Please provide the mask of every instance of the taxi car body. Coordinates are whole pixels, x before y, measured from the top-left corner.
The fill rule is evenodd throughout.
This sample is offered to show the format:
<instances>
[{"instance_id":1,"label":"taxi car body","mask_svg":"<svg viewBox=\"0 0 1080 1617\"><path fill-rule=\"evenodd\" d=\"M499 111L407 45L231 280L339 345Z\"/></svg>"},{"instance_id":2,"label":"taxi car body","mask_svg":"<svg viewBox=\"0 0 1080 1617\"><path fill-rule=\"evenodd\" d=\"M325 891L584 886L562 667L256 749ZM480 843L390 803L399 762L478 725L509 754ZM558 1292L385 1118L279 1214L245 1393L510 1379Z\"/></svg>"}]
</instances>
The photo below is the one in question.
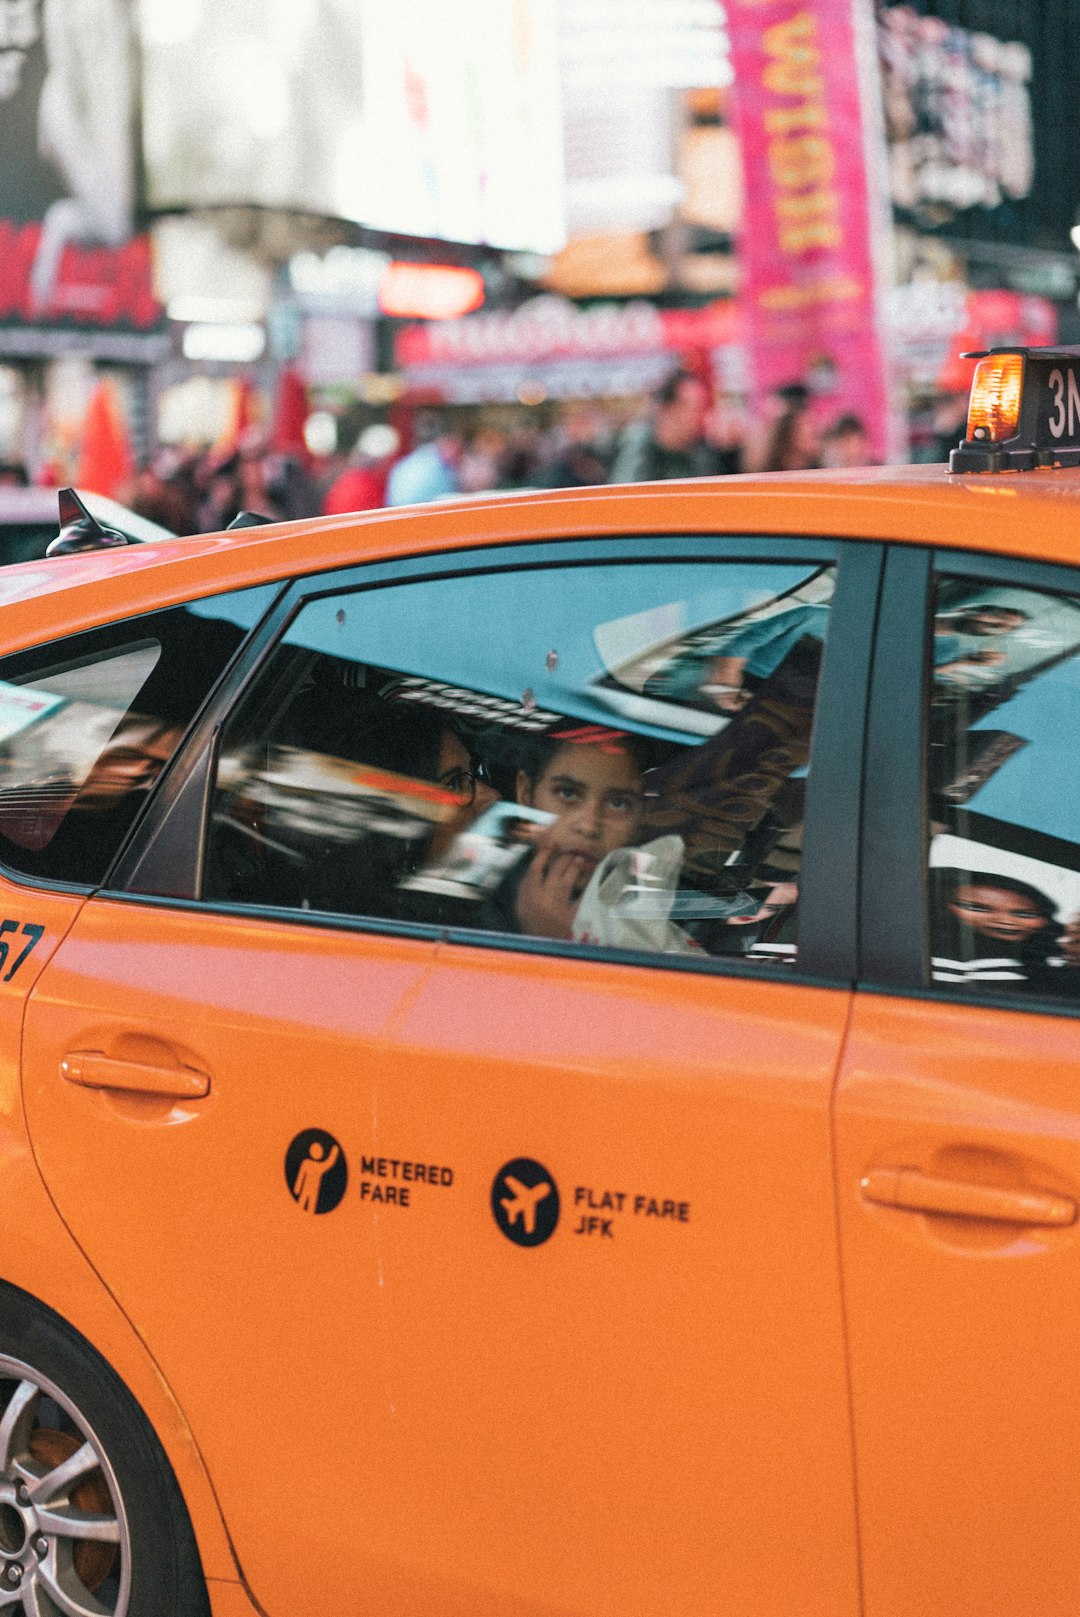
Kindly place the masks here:
<instances>
[{"instance_id":1,"label":"taxi car body","mask_svg":"<svg viewBox=\"0 0 1080 1617\"><path fill-rule=\"evenodd\" d=\"M914 468L577 491L267 527L9 569L0 596L0 1613L180 1617L331 1612L546 1617L730 1613L745 1617L1066 1612L1080 1597L1074 1304L1080 1279L1080 1026L1071 925L1080 905L1076 719L1080 690L1080 471L987 478Z\"/></svg>"}]
</instances>

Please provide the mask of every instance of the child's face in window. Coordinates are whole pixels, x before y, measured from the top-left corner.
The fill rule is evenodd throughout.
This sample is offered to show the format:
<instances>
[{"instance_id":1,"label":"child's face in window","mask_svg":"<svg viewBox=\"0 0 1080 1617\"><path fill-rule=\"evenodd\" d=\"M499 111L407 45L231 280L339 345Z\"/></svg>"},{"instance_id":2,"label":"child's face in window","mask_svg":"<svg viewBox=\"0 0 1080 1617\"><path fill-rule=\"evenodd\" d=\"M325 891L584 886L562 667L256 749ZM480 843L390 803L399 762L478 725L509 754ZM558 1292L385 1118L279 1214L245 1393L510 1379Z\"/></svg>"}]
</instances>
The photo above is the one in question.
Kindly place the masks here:
<instances>
[{"instance_id":1,"label":"child's face in window","mask_svg":"<svg viewBox=\"0 0 1080 1617\"><path fill-rule=\"evenodd\" d=\"M544 840L560 853L576 858L586 879L604 857L614 849L635 842L640 827L642 808L641 773L632 755L616 743L605 746L567 743L560 747L537 780L531 784L523 773L518 780L518 800L556 817Z\"/></svg>"},{"instance_id":2,"label":"child's face in window","mask_svg":"<svg viewBox=\"0 0 1080 1617\"><path fill-rule=\"evenodd\" d=\"M1021 942L1048 926L1047 917L1033 901L1008 889L984 884L962 884L955 888L947 904L951 913L981 936L1004 942L1010 941Z\"/></svg>"}]
</instances>

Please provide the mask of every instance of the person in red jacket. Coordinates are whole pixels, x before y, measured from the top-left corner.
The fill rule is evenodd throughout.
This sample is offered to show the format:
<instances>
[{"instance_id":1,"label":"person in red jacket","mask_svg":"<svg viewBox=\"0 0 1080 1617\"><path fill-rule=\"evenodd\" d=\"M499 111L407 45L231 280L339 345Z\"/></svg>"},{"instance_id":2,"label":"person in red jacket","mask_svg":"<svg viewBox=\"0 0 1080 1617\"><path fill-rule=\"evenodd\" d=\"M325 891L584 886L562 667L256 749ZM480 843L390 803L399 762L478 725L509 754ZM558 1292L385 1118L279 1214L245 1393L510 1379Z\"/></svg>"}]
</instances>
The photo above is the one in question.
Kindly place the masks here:
<instances>
[{"instance_id":1,"label":"person in red jacket","mask_svg":"<svg viewBox=\"0 0 1080 1617\"><path fill-rule=\"evenodd\" d=\"M330 515L381 508L385 503L386 485L390 465L399 447L399 436L394 428L385 424L374 424L362 432L350 457L349 465L331 485L324 498L322 508L323 514Z\"/></svg>"}]
</instances>

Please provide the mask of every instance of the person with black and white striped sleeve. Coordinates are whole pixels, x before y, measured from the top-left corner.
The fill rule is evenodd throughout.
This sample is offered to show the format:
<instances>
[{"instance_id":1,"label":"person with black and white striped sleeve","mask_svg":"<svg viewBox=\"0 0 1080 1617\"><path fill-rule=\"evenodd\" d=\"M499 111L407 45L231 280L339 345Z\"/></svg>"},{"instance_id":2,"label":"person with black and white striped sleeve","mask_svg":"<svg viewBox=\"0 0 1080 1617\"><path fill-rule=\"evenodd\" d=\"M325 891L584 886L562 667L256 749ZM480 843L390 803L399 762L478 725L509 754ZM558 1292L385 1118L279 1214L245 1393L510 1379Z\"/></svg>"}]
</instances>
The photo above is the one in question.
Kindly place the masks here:
<instances>
[{"instance_id":1,"label":"person with black and white striped sleeve","mask_svg":"<svg viewBox=\"0 0 1080 1617\"><path fill-rule=\"evenodd\" d=\"M1037 888L1019 879L994 873L938 867L931 870L933 906L932 933L932 975L935 982L970 987L988 986L1026 988L1038 993L1068 993L1080 989L1080 974L1062 954L1060 945L1063 934L1053 901Z\"/></svg>"}]
</instances>

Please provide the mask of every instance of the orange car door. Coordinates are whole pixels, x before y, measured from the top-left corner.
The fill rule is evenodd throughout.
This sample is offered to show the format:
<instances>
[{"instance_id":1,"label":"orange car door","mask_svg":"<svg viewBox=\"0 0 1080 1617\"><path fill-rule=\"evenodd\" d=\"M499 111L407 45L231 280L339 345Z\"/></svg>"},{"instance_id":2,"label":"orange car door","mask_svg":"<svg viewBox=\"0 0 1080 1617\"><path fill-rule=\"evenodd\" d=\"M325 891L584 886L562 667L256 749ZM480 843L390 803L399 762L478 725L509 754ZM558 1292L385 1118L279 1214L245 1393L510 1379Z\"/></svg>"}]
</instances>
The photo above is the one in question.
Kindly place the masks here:
<instances>
[{"instance_id":1,"label":"orange car door","mask_svg":"<svg viewBox=\"0 0 1080 1617\"><path fill-rule=\"evenodd\" d=\"M387 752L348 751L329 710L344 703L361 729L379 702L463 716L460 734L505 742L517 726L562 725L560 790L594 770L628 771L632 734L592 722L573 659L611 643L648 631L668 736L700 720L681 694L690 657L665 602L694 600L709 623L729 612L728 598L704 608L676 567L588 577L589 547L559 550L579 571L503 572L470 557L472 609L517 657L535 640L552 683L516 700L479 639L468 691L461 659L440 669L437 648L461 617L460 580L403 583L375 598L339 590L304 606L215 745L199 752L158 818L158 838L174 840L184 797L213 803L209 851L189 900L103 894L91 900L33 996L25 1044L25 1101L42 1168L63 1215L154 1353L201 1446L247 1580L268 1614L307 1611L662 1617L673 1610L853 1615L858 1611L852 1470L832 1192L829 1104L848 1007L855 883L846 854L854 834L876 550L853 550L832 597L834 547L749 541L731 561L766 573L726 575L758 661L817 662L821 600L832 601L804 823L782 825L780 788L801 801L798 740L772 765L773 861L803 859L796 970L761 905L761 951L714 963L690 945L661 965L656 954L385 915L348 914L349 847L321 863L299 880L314 821L357 824L414 895L443 898L477 854L477 832L440 865L401 862L411 827L449 811L460 770L391 767ZM576 647L568 617L596 597L609 617ZM761 629L762 613L801 612L812 633ZM380 614L402 661L376 669ZM780 674L746 698L745 734ZM131 882L147 886L157 853L152 841ZM344 657L355 614L366 664ZM703 568L722 547L683 540ZM608 790L605 812L627 813L624 788ZM415 620L423 624L422 650L401 650ZM611 699L645 712L627 683ZM511 608L528 580L529 617ZM220 757L214 793L200 775Z\"/></svg>"},{"instance_id":2,"label":"orange car door","mask_svg":"<svg viewBox=\"0 0 1080 1617\"><path fill-rule=\"evenodd\" d=\"M174 608L55 639L4 658L0 680L0 1044L4 1052L0 1107L0 1151L8 1196L29 1207L40 1190L38 1168L29 1149L17 1085L17 1066L27 997L120 845L147 787L169 759L186 721L273 599L275 589L261 588L219 595L214 602ZM5 1252L5 1278L53 1302L57 1300L42 1269L41 1253L25 1235ZM165 678L170 684L169 707L155 709L153 692ZM115 795L127 786L129 799L114 813ZM131 705L149 689L151 706ZM172 678L178 663L188 677Z\"/></svg>"},{"instance_id":3,"label":"orange car door","mask_svg":"<svg viewBox=\"0 0 1080 1617\"><path fill-rule=\"evenodd\" d=\"M0 1039L3 1050L3 1079L0 1085L0 1147L9 1194L19 1197L22 1175L30 1177L33 1189L40 1193L40 1179L28 1142L18 1086L18 1058L27 999L41 971L72 924L84 900L85 894L35 888L0 877ZM41 1254L31 1252L5 1253L5 1273L17 1282L32 1285Z\"/></svg>"},{"instance_id":4,"label":"orange car door","mask_svg":"<svg viewBox=\"0 0 1080 1617\"><path fill-rule=\"evenodd\" d=\"M1067 925L1080 908L1080 756L1076 741L1080 675L1080 574L954 554L908 552L889 558L867 765L864 966L870 989L858 995L838 1089L837 1162L844 1276L850 1333L866 1617L898 1617L915 1609L968 1617L1003 1611L1017 1617L1073 1611L1080 1600L1080 1417L1073 1382L1080 1259L1080 971L1069 961ZM930 698L924 708L904 696L923 682L921 625L934 625Z\"/></svg>"}]
</instances>

